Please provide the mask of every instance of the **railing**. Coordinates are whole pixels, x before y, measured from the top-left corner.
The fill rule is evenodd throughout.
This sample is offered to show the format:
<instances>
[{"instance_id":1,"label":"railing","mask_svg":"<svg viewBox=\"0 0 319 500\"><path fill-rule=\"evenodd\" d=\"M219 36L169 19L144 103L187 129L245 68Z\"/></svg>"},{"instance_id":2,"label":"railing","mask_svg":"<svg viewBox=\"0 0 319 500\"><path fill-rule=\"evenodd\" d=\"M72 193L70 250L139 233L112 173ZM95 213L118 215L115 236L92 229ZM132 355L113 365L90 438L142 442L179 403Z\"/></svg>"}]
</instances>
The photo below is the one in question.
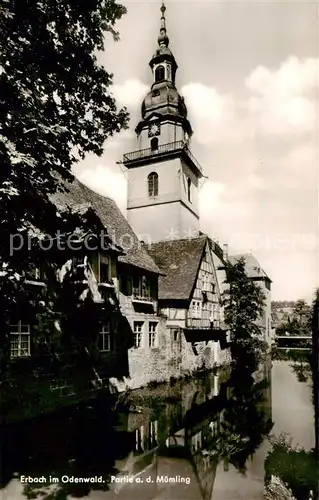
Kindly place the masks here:
<instances>
[{"instance_id":1,"label":"railing","mask_svg":"<svg viewBox=\"0 0 319 500\"><path fill-rule=\"evenodd\" d=\"M148 296L144 296L136 294L132 294L132 300L135 301L146 303L154 303L155 301L152 297Z\"/></svg>"},{"instance_id":2,"label":"railing","mask_svg":"<svg viewBox=\"0 0 319 500\"><path fill-rule=\"evenodd\" d=\"M186 320L186 327L192 329L219 329L220 327L220 320L218 319L211 320L208 318L192 318L188 317Z\"/></svg>"},{"instance_id":3,"label":"railing","mask_svg":"<svg viewBox=\"0 0 319 500\"><path fill-rule=\"evenodd\" d=\"M156 149L148 148L124 154L123 159L124 164L130 162L155 156L162 154L169 153L177 151L184 151L194 164L199 171L202 172L202 169L199 163L190 151L187 145L184 141L175 141L167 144L159 145Z\"/></svg>"},{"instance_id":4,"label":"railing","mask_svg":"<svg viewBox=\"0 0 319 500\"><path fill-rule=\"evenodd\" d=\"M274 340L278 348L283 348L287 349L296 348L306 348L310 349L312 346L312 337L310 336L296 336L290 335L292 336L276 336Z\"/></svg>"}]
</instances>

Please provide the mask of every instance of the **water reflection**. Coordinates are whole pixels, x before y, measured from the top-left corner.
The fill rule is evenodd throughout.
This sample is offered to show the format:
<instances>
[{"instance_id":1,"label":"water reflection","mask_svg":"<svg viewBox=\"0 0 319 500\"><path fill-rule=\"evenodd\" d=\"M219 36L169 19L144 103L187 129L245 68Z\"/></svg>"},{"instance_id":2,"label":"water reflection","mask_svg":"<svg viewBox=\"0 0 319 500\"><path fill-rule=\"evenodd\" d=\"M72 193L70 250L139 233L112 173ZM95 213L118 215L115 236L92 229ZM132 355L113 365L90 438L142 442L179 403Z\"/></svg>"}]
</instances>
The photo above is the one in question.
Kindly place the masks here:
<instances>
[{"instance_id":1,"label":"water reflection","mask_svg":"<svg viewBox=\"0 0 319 500\"><path fill-rule=\"evenodd\" d=\"M4 450L5 482L9 481L13 474L46 478L46 483L24 486L24 499L41 493L41 498L64 500L69 495L80 497L88 495L93 499L125 498L130 499L178 499L211 500L217 465L221 460L226 471L231 463L240 471L245 471L247 459L252 456L271 428L270 373L271 366L270 362L261 368L258 378L233 370L227 383L222 382L222 376L210 374L183 383L177 382L173 385L135 391L114 411L109 410L111 402L104 398L71 410L65 409L57 414L7 428ZM75 478L92 478L94 482L76 484ZM53 478L59 478L59 485L52 483Z\"/></svg>"}]
</instances>

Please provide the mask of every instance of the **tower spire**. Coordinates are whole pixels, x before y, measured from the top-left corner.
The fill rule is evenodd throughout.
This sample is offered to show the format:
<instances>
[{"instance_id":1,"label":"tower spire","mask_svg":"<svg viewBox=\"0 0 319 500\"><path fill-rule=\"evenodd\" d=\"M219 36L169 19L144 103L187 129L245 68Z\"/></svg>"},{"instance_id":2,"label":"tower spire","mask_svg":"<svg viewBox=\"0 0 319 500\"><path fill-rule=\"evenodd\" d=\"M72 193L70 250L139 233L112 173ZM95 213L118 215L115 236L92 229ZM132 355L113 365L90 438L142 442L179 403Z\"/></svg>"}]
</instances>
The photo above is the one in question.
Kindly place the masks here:
<instances>
[{"instance_id":1,"label":"tower spire","mask_svg":"<svg viewBox=\"0 0 319 500\"><path fill-rule=\"evenodd\" d=\"M160 34L158 38L158 42L159 46L165 46L167 47L169 43L169 39L167 35L166 26L166 20L165 15L166 7L163 0L160 10L161 10L161 23Z\"/></svg>"}]
</instances>

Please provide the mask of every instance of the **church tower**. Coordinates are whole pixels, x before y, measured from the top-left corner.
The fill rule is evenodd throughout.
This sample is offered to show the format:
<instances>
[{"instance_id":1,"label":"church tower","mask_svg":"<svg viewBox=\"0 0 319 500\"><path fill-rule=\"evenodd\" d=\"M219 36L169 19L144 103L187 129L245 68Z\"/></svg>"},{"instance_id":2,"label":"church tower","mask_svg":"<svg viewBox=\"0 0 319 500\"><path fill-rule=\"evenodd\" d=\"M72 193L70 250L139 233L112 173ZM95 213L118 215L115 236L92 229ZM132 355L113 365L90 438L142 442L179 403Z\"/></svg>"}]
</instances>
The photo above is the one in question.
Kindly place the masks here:
<instances>
[{"instance_id":1,"label":"church tower","mask_svg":"<svg viewBox=\"0 0 319 500\"><path fill-rule=\"evenodd\" d=\"M127 211L128 221L139 238L147 243L165 240L195 237L199 236L199 222L198 195L199 181L202 176L201 167L190 152L190 143L192 132L184 100L177 91L175 84L177 64L169 46L169 39L167 35L165 15L166 8L163 2L161 9L161 26L158 41L158 47L149 63L153 76L153 85L143 101L141 111L141 119L136 128L137 140L136 151L123 155L123 162L128 170L128 188Z\"/></svg>"}]
</instances>

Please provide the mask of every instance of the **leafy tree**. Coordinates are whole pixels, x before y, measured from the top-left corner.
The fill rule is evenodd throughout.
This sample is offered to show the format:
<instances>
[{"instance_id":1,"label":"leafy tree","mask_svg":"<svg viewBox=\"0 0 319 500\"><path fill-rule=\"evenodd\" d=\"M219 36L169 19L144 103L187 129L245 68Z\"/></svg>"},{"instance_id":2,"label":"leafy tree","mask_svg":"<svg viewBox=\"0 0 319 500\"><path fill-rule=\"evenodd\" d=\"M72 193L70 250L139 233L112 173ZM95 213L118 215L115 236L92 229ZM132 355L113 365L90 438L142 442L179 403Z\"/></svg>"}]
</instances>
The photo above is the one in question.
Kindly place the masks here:
<instances>
[{"instance_id":1,"label":"leafy tree","mask_svg":"<svg viewBox=\"0 0 319 500\"><path fill-rule=\"evenodd\" d=\"M223 302L225 314L225 321L230 330L230 348L234 365L238 365L252 373L256 370L261 359L261 355L264 350L265 344L263 340L263 331L259 321L263 313L264 301L265 297L261 289L246 275L244 259L240 259L235 265L227 264L226 270L228 289L224 294Z\"/></svg>"},{"instance_id":2,"label":"leafy tree","mask_svg":"<svg viewBox=\"0 0 319 500\"><path fill-rule=\"evenodd\" d=\"M295 302L292 312L290 316L283 316L282 321L277 330L277 335L285 335L287 332L289 335L302 336L309 336L311 329L311 307L307 304L305 300L301 299Z\"/></svg>"},{"instance_id":3,"label":"leafy tree","mask_svg":"<svg viewBox=\"0 0 319 500\"><path fill-rule=\"evenodd\" d=\"M305 300L301 299L296 302L296 303L293 309L292 318L289 325L288 332L292 335L310 335L311 319L311 307L307 304Z\"/></svg>"},{"instance_id":4,"label":"leafy tree","mask_svg":"<svg viewBox=\"0 0 319 500\"><path fill-rule=\"evenodd\" d=\"M0 272L0 291L1 371L2 377L9 349L9 328L10 316L24 292L22 275L41 260L49 260L46 252L37 252L41 235L45 234L54 235L58 231L70 232L83 224L81 217L56 207L51 197L61 186L60 179L72 181L72 167L88 153L102 155L104 140L127 126L128 116L125 109L118 109L110 90L113 75L98 63L97 52L104 49L104 34L109 31L117 41L116 21L125 13L125 8L112 0L24 0L23 5L15 0L2 0L0 8L0 196ZM12 251L13 238L24 242L19 251Z\"/></svg>"}]
</instances>

